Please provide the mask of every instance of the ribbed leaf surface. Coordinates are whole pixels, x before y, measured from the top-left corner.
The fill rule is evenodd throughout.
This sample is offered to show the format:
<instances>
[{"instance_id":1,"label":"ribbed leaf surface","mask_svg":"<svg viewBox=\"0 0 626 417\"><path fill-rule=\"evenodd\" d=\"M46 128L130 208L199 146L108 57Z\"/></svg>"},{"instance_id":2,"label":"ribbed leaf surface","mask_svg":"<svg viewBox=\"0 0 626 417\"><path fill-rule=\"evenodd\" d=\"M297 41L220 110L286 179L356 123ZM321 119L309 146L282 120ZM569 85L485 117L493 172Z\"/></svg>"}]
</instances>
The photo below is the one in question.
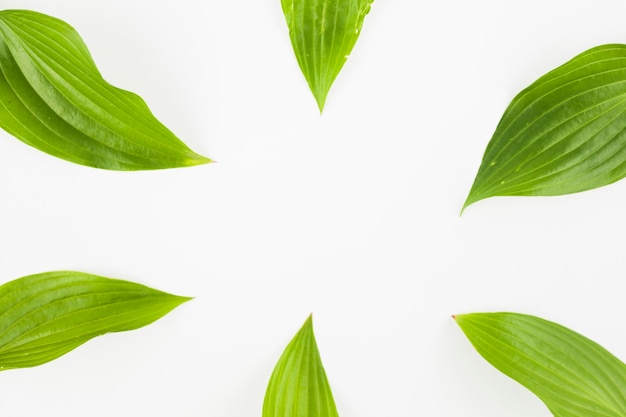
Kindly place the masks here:
<instances>
[{"instance_id":1,"label":"ribbed leaf surface","mask_svg":"<svg viewBox=\"0 0 626 417\"><path fill-rule=\"evenodd\" d=\"M365 15L369 12L372 0L282 0L282 6L289 30L290 39L299 65L317 102L320 112L323 110L327 95L335 79L341 70L356 42L360 33Z\"/></svg>"},{"instance_id":2,"label":"ribbed leaf surface","mask_svg":"<svg viewBox=\"0 0 626 417\"><path fill-rule=\"evenodd\" d=\"M330 387L321 360L313 332L312 319L310 316L303 326L285 349L274 370L267 388L263 408L263 417L338 417L336 408Z\"/></svg>"},{"instance_id":3,"label":"ribbed leaf surface","mask_svg":"<svg viewBox=\"0 0 626 417\"><path fill-rule=\"evenodd\" d=\"M94 337L110 332L117 332L135 329L151 323L189 299L169 294L127 281L106 278L79 272L58 271L32 275L17 279L0 286L0 370L37 366L52 360L70 351Z\"/></svg>"},{"instance_id":4,"label":"ribbed leaf surface","mask_svg":"<svg viewBox=\"0 0 626 417\"><path fill-rule=\"evenodd\" d=\"M607 185L626 176L626 66L626 45L604 45L589 50L577 56L567 63L543 76L515 97L505 112L486 150L477 175L464 207L482 199L494 196L527 196L536 195L547 196L574 193Z\"/></svg>"},{"instance_id":5,"label":"ribbed leaf surface","mask_svg":"<svg viewBox=\"0 0 626 417\"><path fill-rule=\"evenodd\" d=\"M81 38L74 29L62 21L46 15L30 11L0 10L0 127L24 142L49 154L80 164L112 170L132 170L155 169L188 166L206 163L210 160L193 152L169 130L154 117L143 100L135 94L113 87L102 78Z\"/></svg>"},{"instance_id":6,"label":"ribbed leaf surface","mask_svg":"<svg viewBox=\"0 0 626 417\"><path fill-rule=\"evenodd\" d=\"M510 313L476 313L456 316L456 321L478 352L495 367L527 388L539 397L556 417L626 417L626 365L601 346L585 337L560 325L532 316Z\"/></svg>"}]
</instances>

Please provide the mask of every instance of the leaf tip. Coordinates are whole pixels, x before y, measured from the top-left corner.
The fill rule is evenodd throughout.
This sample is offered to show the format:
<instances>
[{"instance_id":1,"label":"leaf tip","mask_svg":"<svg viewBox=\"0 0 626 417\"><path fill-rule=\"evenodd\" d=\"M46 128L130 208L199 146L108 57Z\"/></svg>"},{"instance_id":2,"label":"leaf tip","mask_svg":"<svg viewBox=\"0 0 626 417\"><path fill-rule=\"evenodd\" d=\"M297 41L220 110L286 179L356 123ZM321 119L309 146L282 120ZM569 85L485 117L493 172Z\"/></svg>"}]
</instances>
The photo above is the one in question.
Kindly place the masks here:
<instances>
[{"instance_id":1,"label":"leaf tip","mask_svg":"<svg viewBox=\"0 0 626 417\"><path fill-rule=\"evenodd\" d=\"M202 155L195 153L193 153L186 161L185 165L188 166L194 166L206 164L216 162L211 159Z\"/></svg>"},{"instance_id":2,"label":"leaf tip","mask_svg":"<svg viewBox=\"0 0 626 417\"><path fill-rule=\"evenodd\" d=\"M453 314L452 317L457 325L463 329L464 327L465 319L467 316L467 314Z\"/></svg>"},{"instance_id":3,"label":"leaf tip","mask_svg":"<svg viewBox=\"0 0 626 417\"><path fill-rule=\"evenodd\" d=\"M320 117L323 113L325 102L325 96L323 97L318 97L318 95L315 95L316 102L319 110L320 115Z\"/></svg>"},{"instance_id":4,"label":"leaf tip","mask_svg":"<svg viewBox=\"0 0 626 417\"><path fill-rule=\"evenodd\" d=\"M308 316L303 326L303 328L312 328L313 326L313 313L311 312Z\"/></svg>"},{"instance_id":5,"label":"leaf tip","mask_svg":"<svg viewBox=\"0 0 626 417\"><path fill-rule=\"evenodd\" d=\"M175 296L179 299L180 303L181 304L185 303L194 299L194 297L184 296Z\"/></svg>"},{"instance_id":6,"label":"leaf tip","mask_svg":"<svg viewBox=\"0 0 626 417\"><path fill-rule=\"evenodd\" d=\"M460 212L460 216L462 216L466 208L477 202L483 198L481 197L476 197L472 190L467 197L464 203Z\"/></svg>"},{"instance_id":7,"label":"leaf tip","mask_svg":"<svg viewBox=\"0 0 626 417\"><path fill-rule=\"evenodd\" d=\"M193 300L194 297L184 296L163 292L164 297L163 301L165 302L164 306L167 305L166 310L171 311L175 309L189 301Z\"/></svg>"}]
</instances>

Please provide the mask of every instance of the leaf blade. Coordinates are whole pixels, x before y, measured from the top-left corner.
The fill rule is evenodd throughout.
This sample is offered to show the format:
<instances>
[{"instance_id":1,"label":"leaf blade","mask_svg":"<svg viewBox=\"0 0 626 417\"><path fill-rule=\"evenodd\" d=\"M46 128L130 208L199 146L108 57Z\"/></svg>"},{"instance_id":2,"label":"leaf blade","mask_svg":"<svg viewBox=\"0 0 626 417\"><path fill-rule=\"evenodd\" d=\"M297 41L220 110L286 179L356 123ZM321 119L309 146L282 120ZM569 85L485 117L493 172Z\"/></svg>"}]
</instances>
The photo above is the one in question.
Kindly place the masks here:
<instances>
[{"instance_id":1,"label":"leaf blade","mask_svg":"<svg viewBox=\"0 0 626 417\"><path fill-rule=\"evenodd\" d=\"M0 286L0 370L38 366L61 356L93 338L106 333L133 330L147 325L157 320L190 298L176 296L135 283L72 271L54 271L27 276L11 281Z\"/></svg>"},{"instance_id":2,"label":"leaf blade","mask_svg":"<svg viewBox=\"0 0 626 417\"><path fill-rule=\"evenodd\" d=\"M324 107L329 90L342 68L356 43L363 25L364 18L369 12L373 0L281 0L282 9L285 16L294 53L303 74L316 101L321 114Z\"/></svg>"},{"instance_id":3,"label":"leaf blade","mask_svg":"<svg viewBox=\"0 0 626 417\"><path fill-rule=\"evenodd\" d=\"M520 383L540 398L556 417L626 416L626 398L623 391L626 386L626 365L601 346L587 338L558 324L537 317L513 313L474 313L455 316L456 321L479 354L500 371Z\"/></svg>"},{"instance_id":4,"label":"leaf blade","mask_svg":"<svg viewBox=\"0 0 626 417\"><path fill-rule=\"evenodd\" d=\"M337 410L317 346L313 331L312 316L311 315L287 346L277 363L268 384L263 405L263 417L338 417Z\"/></svg>"},{"instance_id":5,"label":"leaf blade","mask_svg":"<svg viewBox=\"0 0 626 417\"><path fill-rule=\"evenodd\" d=\"M583 52L566 63L541 77L514 98L504 113L484 153L482 162L463 208L483 199L495 196L553 196L580 192L610 184L626 176L626 123L621 116L626 110L626 45L609 44L599 46Z\"/></svg>"},{"instance_id":6,"label":"leaf blade","mask_svg":"<svg viewBox=\"0 0 626 417\"><path fill-rule=\"evenodd\" d=\"M82 39L73 28L61 20L36 12L20 10L2 10L0 16L0 127L24 142L54 156L80 164L104 169L125 170L161 169L197 165L210 162L208 158L196 154L154 117L145 103L139 96L112 86L103 79Z\"/></svg>"}]
</instances>

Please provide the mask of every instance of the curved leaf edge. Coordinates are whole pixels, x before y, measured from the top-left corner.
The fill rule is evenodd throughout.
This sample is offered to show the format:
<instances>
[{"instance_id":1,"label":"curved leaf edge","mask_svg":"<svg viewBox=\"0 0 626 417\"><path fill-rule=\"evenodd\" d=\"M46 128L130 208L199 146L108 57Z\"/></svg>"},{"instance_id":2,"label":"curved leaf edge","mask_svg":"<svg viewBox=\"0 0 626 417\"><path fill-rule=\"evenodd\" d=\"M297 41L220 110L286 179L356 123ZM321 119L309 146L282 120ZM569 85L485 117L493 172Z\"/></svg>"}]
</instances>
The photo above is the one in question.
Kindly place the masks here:
<instances>
[{"instance_id":1,"label":"curved leaf edge","mask_svg":"<svg viewBox=\"0 0 626 417\"><path fill-rule=\"evenodd\" d=\"M351 2L346 8L345 4L338 4L340 0L322 0L322 4L316 4L316 14L321 8L321 15L325 16L328 3L333 2L350 11L353 6L357 11L350 27L353 33L345 29L340 50L344 55L335 57L334 67L330 64L322 71L320 62L314 62L312 71L305 57L312 56L319 58L315 49L312 51L306 50L306 40L297 38L296 29L300 29L304 34L305 28L296 28L296 20L295 11L305 8L306 0L282 0L281 4L283 13L288 27L290 41L299 67L316 102L320 115L322 114L330 91L336 79L341 72L360 36L365 18L370 12L374 0L341 0L345 3ZM336 27L329 31L324 22L329 20L324 17L317 16L313 21L321 25L320 33L331 32L335 37ZM352 16L345 9L341 15ZM325 35L322 35L319 41L324 42ZM323 54L325 48L323 44L320 48ZM303 17L299 16L301 22L305 25ZM298 7L294 7L294 2L298 2ZM336 46L332 45L330 50Z\"/></svg>"},{"instance_id":2,"label":"curved leaf edge","mask_svg":"<svg viewBox=\"0 0 626 417\"><path fill-rule=\"evenodd\" d=\"M563 75L563 71L577 71L587 65L597 64L596 61L587 62L583 61L593 55L626 49L626 44L614 43L607 43L590 48L576 55L562 64L554 68L538 78L518 93L514 97L506 108L482 156L479 168L468 194L462 206L460 213L462 215L466 208L482 200L494 197L553 197L579 193L610 185L626 177L626 172L620 177L610 179L599 185L591 184L586 184L575 190L565 190L557 192L542 193L538 192L523 194L516 192L500 192L490 188L484 188L482 182L482 176L485 170L489 165L486 159L493 141L499 133L502 124L513 108L523 105L523 100L536 89L543 87L548 83L552 83ZM580 60L583 66L576 66ZM528 102L524 105L528 107ZM626 58L626 54L622 58Z\"/></svg>"},{"instance_id":3,"label":"curved leaf edge","mask_svg":"<svg viewBox=\"0 0 626 417\"><path fill-rule=\"evenodd\" d=\"M263 403L262 417L297 417L304 415L311 417L338 417L336 406L317 345L313 329L312 313L285 348L277 362L268 383Z\"/></svg>"},{"instance_id":4,"label":"curved leaf edge","mask_svg":"<svg viewBox=\"0 0 626 417\"><path fill-rule=\"evenodd\" d=\"M144 327L160 319L182 304L194 298L175 295L135 282L70 270L58 270L24 276L4 283L0 287L0 371L40 366L59 358L92 339L105 334L129 331ZM99 316L98 311L108 309L126 318L122 321L107 322L112 316ZM132 310L123 311L119 309L126 301L135 306ZM89 299L98 300L95 304L83 304ZM71 317L82 314L84 318L78 321ZM70 303L75 303L69 308L59 310ZM118 300L117 291L124 296ZM82 332L75 330L81 327L86 328ZM21 330L17 326L26 326Z\"/></svg>"},{"instance_id":5,"label":"curved leaf edge","mask_svg":"<svg viewBox=\"0 0 626 417\"><path fill-rule=\"evenodd\" d=\"M1 33L0 40L13 58L13 71L17 70L23 78L20 82L4 78L0 81L10 86L3 90L11 97L5 97L9 104L3 103L3 111L7 120L1 124L5 131L32 147L56 157L81 165L100 169L126 171L151 170L197 166L214 161L193 151L156 118L143 99L136 94L109 84L102 76L82 38L74 28L62 20L39 12L17 9L0 10ZM58 44L59 50L49 49L60 61L41 61L39 56L19 36L32 36L28 31L20 35L14 31L32 22L59 37L66 44ZM124 129L134 129L144 142L136 144L130 135L126 137L127 143L121 146L112 142L105 142L90 133L94 126L99 125L97 132L106 132L111 127L101 121L103 117L118 126L125 125ZM96 88L92 91L95 97L100 94L98 104L75 90L69 95L60 90L59 86L75 88L49 66L50 62L56 65L62 62L61 70L88 89ZM104 107L94 110L96 106L103 104L111 109L116 107L116 102L129 112L117 112L123 117L117 119ZM69 120L79 120L67 110L82 112L82 128ZM68 102L60 108L54 97ZM40 87L36 88L31 79L35 74ZM115 127L111 132L115 135L125 135ZM10 65L8 55L2 66ZM142 149L138 154L133 150L137 145ZM25 92L27 87L30 96L21 97ZM171 155L165 149L173 145ZM150 140L158 147L150 148ZM50 48L45 43L37 47ZM31 33L37 33L35 28L30 28ZM74 137L81 138L79 143ZM65 130L58 130L62 125Z\"/></svg>"},{"instance_id":6,"label":"curved leaf edge","mask_svg":"<svg viewBox=\"0 0 626 417\"><path fill-rule=\"evenodd\" d=\"M509 312L482 312L451 315L479 355L500 372L530 391L541 400L555 417L620 416L626 415L626 397L624 390L626 383L626 365L601 345L583 335L560 324L533 315ZM493 322L491 330L483 329L475 331L484 335L471 334L471 330L487 326L479 320ZM545 363L533 361L533 356L527 356L529 352L539 355ZM506 340L498 339L498 331L506 336ZM537 336L533 331L546 336L545 340ZM526 367L525 361L530 361L533 365ZM585 386L579 385L580 381L585 381ZM529 327L521 327L519 323Z\"/></svg>"}]
</instances>

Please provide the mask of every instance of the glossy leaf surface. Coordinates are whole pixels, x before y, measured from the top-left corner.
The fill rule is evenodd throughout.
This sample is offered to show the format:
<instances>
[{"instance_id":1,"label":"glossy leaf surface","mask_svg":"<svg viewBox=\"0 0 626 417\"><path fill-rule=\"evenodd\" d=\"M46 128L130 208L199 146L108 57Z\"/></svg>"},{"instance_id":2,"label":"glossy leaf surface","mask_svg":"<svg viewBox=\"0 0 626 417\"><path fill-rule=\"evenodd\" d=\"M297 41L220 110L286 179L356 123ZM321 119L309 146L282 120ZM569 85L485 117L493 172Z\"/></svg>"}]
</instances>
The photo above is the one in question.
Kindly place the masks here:
<instances>
[{"instance_id":1,"label":"glossy leaf surface","mask_svg":"<svg viewBox=\"0 0 626 417\"><path fill-rule=\"evenodd\" d=\"M626 45L603 45L584 52L562 66L546 74L516 96L506 110L486 150L477 175L464 207L483 199L494 196L549 196L573 193L600 187L614 182L626 176L626 50Z\"/></svg>"},{"instance_id":2,"label":"glossy leaf surface","mask_svg":"<svg viewBox=\"0 0 626 417\"><path fill-rule=\"evenodd\" d=\"M0 127L29 145L60 158L87 166L115 170L133 170L156 169L188 166L206 163L210 160L193 152L169 130L154 117L143 100L135 94L113 87L103 79L78 33L65 22L46 15L30 11L0 10Z\"/></svg>"},{"instance_id":3,"label":"glossy leaf surface","mask_svg":"<svg viewBox=\"0 0 626 417\"><path fill-rule=\"evenodd\" d=\"M50 361L70 351L94 337L110 332L117 332L135 329L152 323L189 299L169 294L135 283L71 271L56 271L23 277L0 286L0 370L37 366Z\"/></svg>"},{"instance_id":4,"label":"glossy leaf surface","mask_svg":"<svg viewBox=\"0 0 626 417\"><path fill-rule=\"evenodd\" d=\"M313 332L312 317L309 317L303 326L285 349L274 370L267 388L263 408L263 417L334 417L338 416L331 390L323 367Z\"/></svg>"},{"instance_id":5,"label":"glossy leaf surface","mask_svg":"<svg viewBox=\"0 0 626 417\"><path fill-rule=\"evenodd\" d=\"M328 92L351 52L359 36L365 16L369 11L372 0L282 0L282 8L285 15L294 52L301 69L317 102L320 112L323 110Z\"/></svg>"},{"instance_id":6,"label":"glossy leaf surface","mask_svg":"<svg viewBox=\"0 0 626 417\"><path fill-rule=\"evenodd\" d=\"M598 344L579 334L560 325L537 317L511 313L476 313L456 316L456 321L478 352L495 367L527 388L539 397L556 417L626 417L626 365Z\"/></svg>"}]
</instances>

